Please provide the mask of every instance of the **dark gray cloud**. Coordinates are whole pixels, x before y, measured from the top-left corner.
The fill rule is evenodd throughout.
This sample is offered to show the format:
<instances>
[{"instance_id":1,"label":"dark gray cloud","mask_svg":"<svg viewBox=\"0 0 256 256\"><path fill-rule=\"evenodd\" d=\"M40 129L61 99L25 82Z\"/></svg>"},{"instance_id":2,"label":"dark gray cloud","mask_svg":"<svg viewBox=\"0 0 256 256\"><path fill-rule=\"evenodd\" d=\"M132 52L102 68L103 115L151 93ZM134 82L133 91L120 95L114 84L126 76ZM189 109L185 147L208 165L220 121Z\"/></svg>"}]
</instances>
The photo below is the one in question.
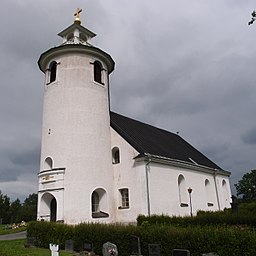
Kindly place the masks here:
<instances>
[{"instance_id":1,"label":"dark gray cloud","mask_svg":"<svg viewBox=\"0 0 256 256\"><path fill-rule=\"evenodd\" d=\"M256 8L255 1L250 0L246 1L198 0L193 1L185 0L118 1L110 0L89 1L79 0L75 3L64 0L25 0L2 0L0 12L0 51L1 55L0 62L1 87L0 102L0 190L14 198L18 196L22 198L37 190L37 174L39 167L39 153L40 143L44 77L37 67L37 61L41 53L61 43L57 34L73 22L73 13L78 6L82 8L82 24L98 34L93 43L113 56L117 68L111 76L111 108L115 111L174 132L179 131L181 136L223 168L232 172L231 181L233 185L245 172L255 168L256 133L253 115L256 105L255 100L256 92L255 59L256 55L255 26L247 26L252 11Z\"/></svg>"},{"instance_id":2,"label":"dark gray cloud","mask_svg":"<svg viewBox=\"0 0 256 256\"><path fill-rule=\"evenodd\" d=\"M256 127L254 127L248 131L243 135L242 134L242 139L244 143L254 145L256 145Z\"/></svg>"}]
</instances>

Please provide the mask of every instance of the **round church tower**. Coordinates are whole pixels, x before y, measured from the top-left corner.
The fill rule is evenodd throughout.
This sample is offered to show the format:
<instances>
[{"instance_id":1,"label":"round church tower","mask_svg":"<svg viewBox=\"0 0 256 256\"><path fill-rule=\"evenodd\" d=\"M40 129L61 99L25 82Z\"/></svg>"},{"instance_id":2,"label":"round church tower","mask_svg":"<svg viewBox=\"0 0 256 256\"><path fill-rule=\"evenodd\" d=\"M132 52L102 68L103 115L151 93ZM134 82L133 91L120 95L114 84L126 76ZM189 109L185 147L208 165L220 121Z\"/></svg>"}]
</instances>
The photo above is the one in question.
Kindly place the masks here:
<instances>
[{"instance_id":1,"label":"round church tower","mask_svg":"<svg viewBox=\"0 0 256 256\"><path fill-rule=\"evenodd\" d=\"M113 179L110 134L109 93L109 75L114 69L114 62L110 55L90 44L90 39L96 35L82 26L79 17L81 10L77 10L75 22L57 35L63 38L62 44L43 53L40 57L38 63L40 69L45 75L43 113L41 155L39 178L38 209L38 220L60 221L70 224L99 221L110 222L114 218L113 213L112 183Z\"/></svg>"}]
</instances>

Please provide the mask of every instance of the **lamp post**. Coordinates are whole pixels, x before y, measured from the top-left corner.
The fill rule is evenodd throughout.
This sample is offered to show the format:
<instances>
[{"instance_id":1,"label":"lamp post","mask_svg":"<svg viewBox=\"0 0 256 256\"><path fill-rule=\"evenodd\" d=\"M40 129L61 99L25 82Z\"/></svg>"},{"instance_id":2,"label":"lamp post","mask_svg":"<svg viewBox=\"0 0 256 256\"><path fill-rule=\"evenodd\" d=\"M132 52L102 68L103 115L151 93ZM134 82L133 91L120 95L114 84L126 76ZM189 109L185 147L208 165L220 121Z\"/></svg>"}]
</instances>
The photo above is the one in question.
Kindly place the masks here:
<instances>
[{"instance_id":1,"label":"lamp post","mask_svg":"<svg viewBox=\"0 0 256 256\"><path fill-rule=\"evenodd\" d=\"M190 212L191 218L193 216L192 213L192 202L191 198L192 188L190 187L189 186L188 190L190 202Z\"/></svg>"}]
</instances>

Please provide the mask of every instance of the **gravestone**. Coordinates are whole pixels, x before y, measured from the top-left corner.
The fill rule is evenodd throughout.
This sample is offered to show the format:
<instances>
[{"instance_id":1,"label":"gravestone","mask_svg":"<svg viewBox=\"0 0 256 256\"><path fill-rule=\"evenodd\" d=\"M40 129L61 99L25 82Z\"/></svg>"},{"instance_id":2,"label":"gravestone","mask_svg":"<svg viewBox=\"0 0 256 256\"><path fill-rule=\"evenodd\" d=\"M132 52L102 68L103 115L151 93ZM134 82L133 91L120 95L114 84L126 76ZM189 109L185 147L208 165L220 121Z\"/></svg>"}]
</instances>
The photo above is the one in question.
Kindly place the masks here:
<instances>
[{"instance_id":1,"label":"gravestone","mask_svg":"<svg viewBox=\"0 0 256 256\"><path fill-rule=\"evenodd\" d=\"M27 244L28 246L32 246L32 247L36 246L35 242L36 244L36 238L34 237L27 237Z\"/></svg>"},{"instance_id":2,"label":"gravestone","mask_svg":"<svg viewBox=\"0 0 256 256\"><path fill-rule=\"evenodd\" d=\"M83 244L83 250L88 252L92 252L93 250L93 244L91 242L87 241Z\"/></svg>"},{"instance_id":3,"label":"gravestone","mask_svg":"<svg viewBox=\"0 0 256 256\"><path fill-rule=\"evenodd\" d=\"M103 250L102 248L103 256L118 256L118 252L117 247L115 244L108 242L107 242L103 244Z\"/></svg>"},{"instance_id":4,"label":"gravestone","mask_svg":"<svg viewBox=\"0 0 256 256\"><path fill-rule=\"evenodd\" d=\"M131 252L131 256L141 255L140 239L138 236L131 236L130 244Z\"/></svg>"},{"instance_id":5,"label":"gravestone","mask_svg":"<svg viewBox=\"0 0 256 256\"><path fill-rule=\"evenodd\" d=\"M148 248L149 256L160 256L161 254L160 245L158 244L148 244Z\"/></svg>"},{"instance_id":6,"label":"gravestone","mask_svg":"<svg viewBox=\"0 0 256 256\"><path fill-rule=\"evenodd\" d=\"M74 241L72 240L66 240L65 243L65 251L68 251L73 252L74 250Z\"/></svg>"},{"instance_id":7,"label":"gravestone","mask_svg":"<svg viewBox=\"0 0 256 256\"><path fill-rule=\"evenodd\" d=\"M59 256L59 245L55 244L51 244L53 243L49 244L49 247L51 251L51 256Z\"/></svg>"},{"instance_id":8,"label":"gravestone","mask_svg":"<svg viewBox=\"0 0 256 256\"><path fill-rule=\"evenodd\" d=\"M173 256L190 256L190 252L188 250L184 249L173 249Z\"/></svg>"}]
</instances>

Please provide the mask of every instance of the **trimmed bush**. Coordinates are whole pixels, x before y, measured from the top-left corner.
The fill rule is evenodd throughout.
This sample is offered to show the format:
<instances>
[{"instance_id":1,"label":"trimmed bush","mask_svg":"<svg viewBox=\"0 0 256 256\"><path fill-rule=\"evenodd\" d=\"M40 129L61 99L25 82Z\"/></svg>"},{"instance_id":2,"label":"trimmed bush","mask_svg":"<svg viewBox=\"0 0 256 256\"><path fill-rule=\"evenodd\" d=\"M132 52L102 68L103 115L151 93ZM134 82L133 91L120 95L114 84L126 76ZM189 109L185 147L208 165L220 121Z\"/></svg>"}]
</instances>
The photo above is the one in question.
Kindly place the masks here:
<instances>
[{"instance_id":1,"label":"trimmed bush","mask_svg":"<svg viewBox=\"0 0 256 256\"><path fill-rule=\"evenodd\" d=\"M190 250L192 256L196 256L208 252L215 252L221 256L243 255L250 256L254 256L256 251L256 233L253 229L236 227L220 226L202 226L176 227L168 225L152 225L144 224L140 226L109 225L99 224L82 224L75 226L70 226L63 224L44 222L31 222L28 227L28 236L32 236L36 238L37 246L48 248L49 243L59 243L63 248L65 241L70 239L74 240L75 248L78 252L82 250L83 243L89 241L93 243L95 252L100 255L102 254L102 246L105 242L109 241L117 245L120 256L130 256L130 239L132 235L140 236L141 241L142 255L148 255L148 244L153 243L159 243L161 246L161 256L171 255L171 251L175 248L184 248Z\"/></svg>"},{"instance_id":2,"label":"trimmed bush","mask_svg":"<svg viewBox=\"0 0 256 256\"><path fill-rule=\"evenodd\" d=\"M198 226L206 226L213 225L211 226L226 225L243 225L251 227L256 228L256 214L233 214L228 210L220 212L204 212L202 211L198 212L197 216L191 217L174 217L176 216L171 217L166 215L155 215L149 216L139 215L137 219L137 226L158 225L168 225L177 227Z\"/></svg>"}]
</instances>

